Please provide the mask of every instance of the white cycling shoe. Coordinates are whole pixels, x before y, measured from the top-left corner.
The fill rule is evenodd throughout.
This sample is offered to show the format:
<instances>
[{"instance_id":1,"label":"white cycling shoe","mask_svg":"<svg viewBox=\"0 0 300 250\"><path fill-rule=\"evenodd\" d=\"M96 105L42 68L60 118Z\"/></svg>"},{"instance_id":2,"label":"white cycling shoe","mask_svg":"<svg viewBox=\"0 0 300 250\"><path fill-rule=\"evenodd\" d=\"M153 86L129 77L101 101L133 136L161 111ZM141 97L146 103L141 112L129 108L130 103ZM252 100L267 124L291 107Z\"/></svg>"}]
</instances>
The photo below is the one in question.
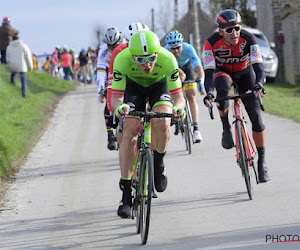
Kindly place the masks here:
<instances>
[{"instance_id":1,"label":"white cycling shoe","mask_svg":"<svg viewBox=\"0 0 300 250\"><path fill-rule=\"evenodd\" d=\"M193 133L193 138L195 143L200 143L202 140L202 136L200 132L201 131L195 130Z\"/></svg>"}]
</instances>

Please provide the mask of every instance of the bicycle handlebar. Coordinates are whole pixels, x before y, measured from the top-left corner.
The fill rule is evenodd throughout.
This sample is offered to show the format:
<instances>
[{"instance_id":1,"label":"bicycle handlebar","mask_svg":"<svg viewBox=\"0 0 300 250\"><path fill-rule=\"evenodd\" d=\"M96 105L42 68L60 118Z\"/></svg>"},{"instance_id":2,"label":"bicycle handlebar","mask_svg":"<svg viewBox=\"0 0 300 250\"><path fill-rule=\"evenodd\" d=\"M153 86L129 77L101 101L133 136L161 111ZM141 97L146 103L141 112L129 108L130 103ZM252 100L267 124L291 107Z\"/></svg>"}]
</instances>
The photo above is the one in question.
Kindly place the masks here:
<instances>
[{"instance_id":1,"label":"bicycle handlebar","mask_svg":"<svg viewBox=\"0 0 300 250\"><path fill-rule=\"evenodd\" d=\"M252 91L250 92L248 92L237 95L221 97L216 98L214 101L215 102L219 102L229 100L235 100L244 98L249 96L253 96L255 94ZM263 105L262 97L259 95L257 99L258 99L260 106L261 110L264 111L265 111L265 109ZM214 119L213 111L213 107L208 107L209 112L211 119Z\"/></svg>"},{"instance_id":2,"label":"bicycle handlebar","mask_svg":"<svg viewBox=\"0 0 300 250\"><path fill-rule=\"evenodd\" d=\"M131 116L136 116L143 117L147 119L156 118L172 118L175 116L171 113L154 112L150 111L148 112L142 111L131 111L127 114Z\"/></svg>"}]
</instances>

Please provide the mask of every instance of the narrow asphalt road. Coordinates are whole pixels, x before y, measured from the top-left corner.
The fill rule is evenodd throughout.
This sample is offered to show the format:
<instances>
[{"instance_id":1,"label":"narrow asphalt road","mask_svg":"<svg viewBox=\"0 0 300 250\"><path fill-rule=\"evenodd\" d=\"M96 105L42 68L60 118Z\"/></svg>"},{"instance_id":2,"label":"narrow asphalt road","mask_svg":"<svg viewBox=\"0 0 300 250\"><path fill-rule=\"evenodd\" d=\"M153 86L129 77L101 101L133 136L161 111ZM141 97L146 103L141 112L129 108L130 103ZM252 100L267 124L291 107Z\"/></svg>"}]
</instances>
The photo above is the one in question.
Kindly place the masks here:
<instances>
[{"instance_id":1,"label":"narrow asphalt road","mask_svg":"<svg viewBox=\"0 0 300 250\"><path fill-rule=\"evenodd\" d=\"M300 200L299 196L300 184L300 124L264 113L264 120L267 127L267 163L271 173L272 179L269 183L256 185L254 192L254 199L250 201L247 195L245 185L235 160L235 150L224 150L221 146L221 124L217 116L212 122L198 95L200 110L200 129L204 138L200 144L194 145L192 155L188 155L182 137L172 135L166 158L166 163L169 182L167 190L153 201L149 239L147 245L142 249L300 249L300 241L284 242L290 240L300 240ZM0 249L141 249L140 236L135 233L135 221L119 218L116 213L121 194L118 185L120 175L117 151L109 151L106 147L106 136L103 115L104 106L96 102L96 86L80 86L64 97L59 103L47 130L30 154L14 182L7 191L0 211Z\"/></svg>"}]
</instances>

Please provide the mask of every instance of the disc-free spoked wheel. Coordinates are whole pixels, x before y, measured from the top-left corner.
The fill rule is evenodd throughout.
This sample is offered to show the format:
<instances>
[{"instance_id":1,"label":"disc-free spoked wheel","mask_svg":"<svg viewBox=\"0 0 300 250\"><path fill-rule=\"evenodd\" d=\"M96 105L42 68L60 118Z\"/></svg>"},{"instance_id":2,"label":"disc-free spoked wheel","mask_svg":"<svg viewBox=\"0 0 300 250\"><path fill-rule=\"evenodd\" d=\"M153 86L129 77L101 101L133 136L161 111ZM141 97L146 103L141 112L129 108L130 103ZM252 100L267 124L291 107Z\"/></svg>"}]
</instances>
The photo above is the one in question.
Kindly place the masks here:
<instances>
[{"instance_id":1,"label":"disc-free spoked wheel","mask_svg":"<svg viewBox=\"0 0 300 250\"><path fill-rule=\"evenodd\" d=\"M146 244L148 236L150 223L151 201L152 197L153 183L153 159L152 152L150 148L146 148L145 154L143 156L143 162L140 173L141 173L141 180L139 184L139 196L140 201L139 208L139 223L140 227L141 239L143 245Z\"/></svg>"},{"instance_id":2,"label":"disc-free spoked wheel","mask_svg":"<svg viewBox=\"0 0 300 250\"><path fill-rule=\"evenodd\" d=\"M248 159L247 158L246 143L243 131L242 130L241 121L237 121L236 124L237 133L238 137L238 143L239 157L239 161L238 163L242 171L243 177L245 181L246 186L248 195L250 200L254 199L253 198L252 190L253 188L251 181L251 177L249 172L250 168Z\"/></svg>"}]
</instances>

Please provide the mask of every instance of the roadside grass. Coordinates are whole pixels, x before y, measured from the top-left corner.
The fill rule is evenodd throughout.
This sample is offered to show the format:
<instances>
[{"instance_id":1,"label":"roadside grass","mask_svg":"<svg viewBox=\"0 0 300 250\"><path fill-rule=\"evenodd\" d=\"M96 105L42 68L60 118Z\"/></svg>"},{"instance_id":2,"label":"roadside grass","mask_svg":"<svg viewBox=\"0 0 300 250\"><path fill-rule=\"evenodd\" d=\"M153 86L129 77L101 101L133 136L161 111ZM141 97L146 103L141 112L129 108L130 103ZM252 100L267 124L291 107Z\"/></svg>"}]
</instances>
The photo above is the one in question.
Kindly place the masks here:
<instances>
[{"instance_id":1,"label":"roadside grass","mask_svg":"<svg viewBox=\"0 0 300 250\"><path fill-rule=\"evenodd\" d=\"M51 115L55 105L64 94L75 87L74 81L66 81L52 77L48 74L41 71L27 72L27 98L22 98L21 91L21 83L19 79L19 75L16 76L16 85L10 84L10 72L7 65L0 65L0 187L3 179L11 177L18 170L18 166L23 162L26 156L30 151L45 128L47 124L48 119Z\"/></svg>"},{"instance_id":2,"label":"roadside grass","mask_svg":"<svg viewBox=\"0 0 300 250\"><path fill-rule=\"evenodd\" d=\"M286 83L268 83L264 85L267 93L263 100L266 112L281 117L290 119L300 123L300 86L293 86Z\"/></svg>"}]
</instances>

